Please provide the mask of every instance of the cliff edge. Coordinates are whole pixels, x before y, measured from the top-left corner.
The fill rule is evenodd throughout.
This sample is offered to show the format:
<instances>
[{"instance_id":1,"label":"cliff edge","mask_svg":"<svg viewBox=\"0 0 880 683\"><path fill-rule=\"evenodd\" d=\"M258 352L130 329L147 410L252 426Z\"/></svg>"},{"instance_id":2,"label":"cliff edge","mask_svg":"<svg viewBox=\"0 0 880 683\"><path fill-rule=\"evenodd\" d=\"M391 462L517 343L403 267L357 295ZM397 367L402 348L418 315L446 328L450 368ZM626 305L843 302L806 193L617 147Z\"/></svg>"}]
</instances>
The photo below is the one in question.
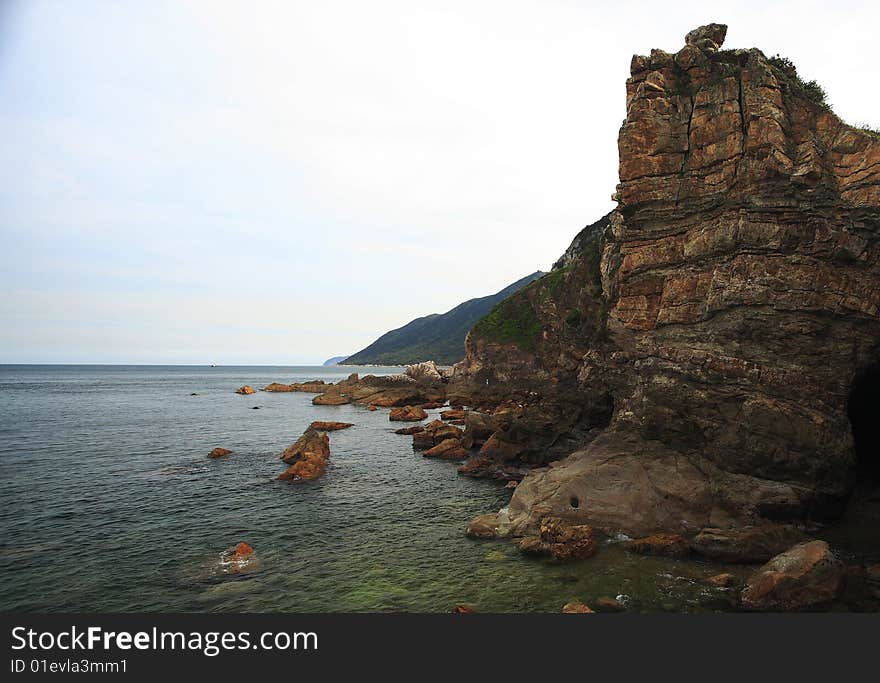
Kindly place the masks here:
<instances>
[{"instance_id":1,"label":"cliff edge","mask_svg":"<svg viewBox=\"0 0 880 683\"><path fill-rule=\"evenodd\" d=\"M713 23L689 33L681 50L633 57L626 87L627 116L619 132L618 209L581 233L553 271L494 309L467 337L465 360L456 367L450 390L476 406L515 401L516 409L481 454L483 470L531 466L502 517L511 533L532 533L547 515L588 522L604 530L638 534L750 523L763 519L831 518L839 513L861 474L876 471L878 428L866 401L877 400L880 368L880 140L876 134L846 125L824 104L815 84L802 82L790 61L765 56L759 49L721 50L727 26Z\"/></svg>"}]
</instances>

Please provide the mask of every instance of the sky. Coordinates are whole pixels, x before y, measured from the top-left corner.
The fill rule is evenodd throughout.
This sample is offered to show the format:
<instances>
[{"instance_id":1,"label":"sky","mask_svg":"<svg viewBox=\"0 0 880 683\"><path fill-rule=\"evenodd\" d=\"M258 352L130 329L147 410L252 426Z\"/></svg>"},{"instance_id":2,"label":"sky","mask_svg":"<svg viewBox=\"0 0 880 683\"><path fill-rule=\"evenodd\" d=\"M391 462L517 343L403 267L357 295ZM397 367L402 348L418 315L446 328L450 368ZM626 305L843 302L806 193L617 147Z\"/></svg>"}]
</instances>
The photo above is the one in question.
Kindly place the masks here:
<instances>
[{"instance_id":1,"label":"sky","mask_svg":"<svg viewBox=\"0 0 880 683\"><path fill-rule=\"evenodd\" d=\"M880 125L873 50L880 13L876 2L736 2L605 2L486 0L268 2L0 0L0 363L312 364L359 350L383 333L422 315L445 311L467 299L493 293L530 272L548 269L580 229L610 211L617 177L617 134L625 113L625 82L632 53L680 49L686 31L714 20L730 24L725 48L753 47L792 58L804 78L820 81L838 115L850 123Z\"/></svg>"}]
</instances>

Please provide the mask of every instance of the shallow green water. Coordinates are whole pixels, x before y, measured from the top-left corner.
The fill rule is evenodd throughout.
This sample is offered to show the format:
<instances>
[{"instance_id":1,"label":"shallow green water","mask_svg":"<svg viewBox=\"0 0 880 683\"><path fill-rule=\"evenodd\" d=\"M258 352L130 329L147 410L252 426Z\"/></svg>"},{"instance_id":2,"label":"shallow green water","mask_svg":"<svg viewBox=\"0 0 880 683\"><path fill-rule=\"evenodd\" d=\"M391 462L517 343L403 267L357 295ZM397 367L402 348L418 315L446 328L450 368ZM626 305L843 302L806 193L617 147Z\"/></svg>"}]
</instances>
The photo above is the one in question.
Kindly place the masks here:
<instances>
[{"instance_id":1,"label":"shallow green water","mask_svg":"<svg viewBox=\"0 0 880 683\"><path fill-rule=\"evenodd\" d=\"M745 576L750 569L634 556L608 541L591 560L562 565L523 556L507 541L472 541L462 532L470 517L505 506L511 493L499 484L458 476L455 464L427 459L412 451L410 438L395 435L386 411L370 412L357 406L315 407L306 393L234 395L238 385L321 378L332 382L345 376L345 370L318 368L46 367L0 366L0 609L40 611L447 611L460 602L488 612L559 611L564 602L617 596L632 611L698 611L731 609L733 593L705 586L700 579L726 570ZM355 428L331 433L331 468L322 480L298 485L275 481L282 468L277 456L315 419L353 421ZM232 577L218 571L219 553L241 540L254 546L261 565L256 571ZM217 461L205 458L215 445L233 449L235 454Z\"/></svg>"}]
</instances>

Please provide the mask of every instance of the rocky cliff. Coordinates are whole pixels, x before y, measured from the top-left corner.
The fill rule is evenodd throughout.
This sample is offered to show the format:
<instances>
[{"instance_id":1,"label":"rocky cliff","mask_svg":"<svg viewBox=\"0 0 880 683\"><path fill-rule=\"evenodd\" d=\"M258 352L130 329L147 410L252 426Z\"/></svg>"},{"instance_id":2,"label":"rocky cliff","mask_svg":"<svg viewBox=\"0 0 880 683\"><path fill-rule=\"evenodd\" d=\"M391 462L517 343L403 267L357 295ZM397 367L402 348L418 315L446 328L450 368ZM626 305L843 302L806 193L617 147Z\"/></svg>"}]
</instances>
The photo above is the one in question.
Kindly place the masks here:
<instances>
[{"instance_id":1,"label":"rocky cliff","mask_svg":"<svg viewBox=\"0 0 880 683\"><path fill-rule=\"evenodd\" d=\"M766 57L759 49L721 50L727 27L715 24L690 32L681 50L633 57L626 87L627 116L619 132L619 180L616 211L581 234L554 270L496 308L468 335L465 360L456 367L451 392L475 405L515 400L517 409L494 440L508 447L483 452L484 461L537 465L518 486L503 521L512 533L533 532L545 515L586 521L603 529L636 534L748 523L761 519L795 519L838 515L859 476L877 453L876 410L880 330L880 141L875 134L846 125L823 103L813 84L804 84L787 60Z\"/></svg>"}]
</instances>

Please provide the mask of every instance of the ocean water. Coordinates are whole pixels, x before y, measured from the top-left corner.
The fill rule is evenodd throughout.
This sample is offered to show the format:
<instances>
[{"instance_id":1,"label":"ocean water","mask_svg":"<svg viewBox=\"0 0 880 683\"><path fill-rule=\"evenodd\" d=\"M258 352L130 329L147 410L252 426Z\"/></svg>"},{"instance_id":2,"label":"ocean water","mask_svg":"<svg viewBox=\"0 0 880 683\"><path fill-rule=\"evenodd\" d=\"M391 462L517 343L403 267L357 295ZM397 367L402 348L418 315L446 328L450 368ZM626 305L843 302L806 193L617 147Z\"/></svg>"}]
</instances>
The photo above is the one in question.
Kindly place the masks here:
<instances>
[{"instance_id":1,"label":"ocean water","mask_svg":"<svg viewBox=\"0 0 880 683\"><path fill-rule=\"evenodd\" d=\"M590 560L565 565L523 556L507 541L473 541L462 532L470 517L505 506L512 494L500 484L458 476L455 463L428 460L412 449L409 437L395 435L386 410L371 412L356 406L311 406L311 393L258 393L247 397L233 393L238 386L321 379L331 383L347 376L349 369L308 367L0 366L0 610L45 611L445 612L461 602L485 612L558 612L566 601L618 596L634 611L698 611L731 609L732 593L706 587L700 579L724 570L746 576L748 568L632 556L610 541ZM353 428L330 433L332 466L321 480L296 485L274 479L284 468L278 456L315 419L354 422ZM241 540L253 545L261 564L254 572L229 576L218 570L220 553ZM233 455L213 461L205 456L217 445L235 450ZM395 372L389 368L361 368L362 374Z\"/></svg>"}]
</instances>

